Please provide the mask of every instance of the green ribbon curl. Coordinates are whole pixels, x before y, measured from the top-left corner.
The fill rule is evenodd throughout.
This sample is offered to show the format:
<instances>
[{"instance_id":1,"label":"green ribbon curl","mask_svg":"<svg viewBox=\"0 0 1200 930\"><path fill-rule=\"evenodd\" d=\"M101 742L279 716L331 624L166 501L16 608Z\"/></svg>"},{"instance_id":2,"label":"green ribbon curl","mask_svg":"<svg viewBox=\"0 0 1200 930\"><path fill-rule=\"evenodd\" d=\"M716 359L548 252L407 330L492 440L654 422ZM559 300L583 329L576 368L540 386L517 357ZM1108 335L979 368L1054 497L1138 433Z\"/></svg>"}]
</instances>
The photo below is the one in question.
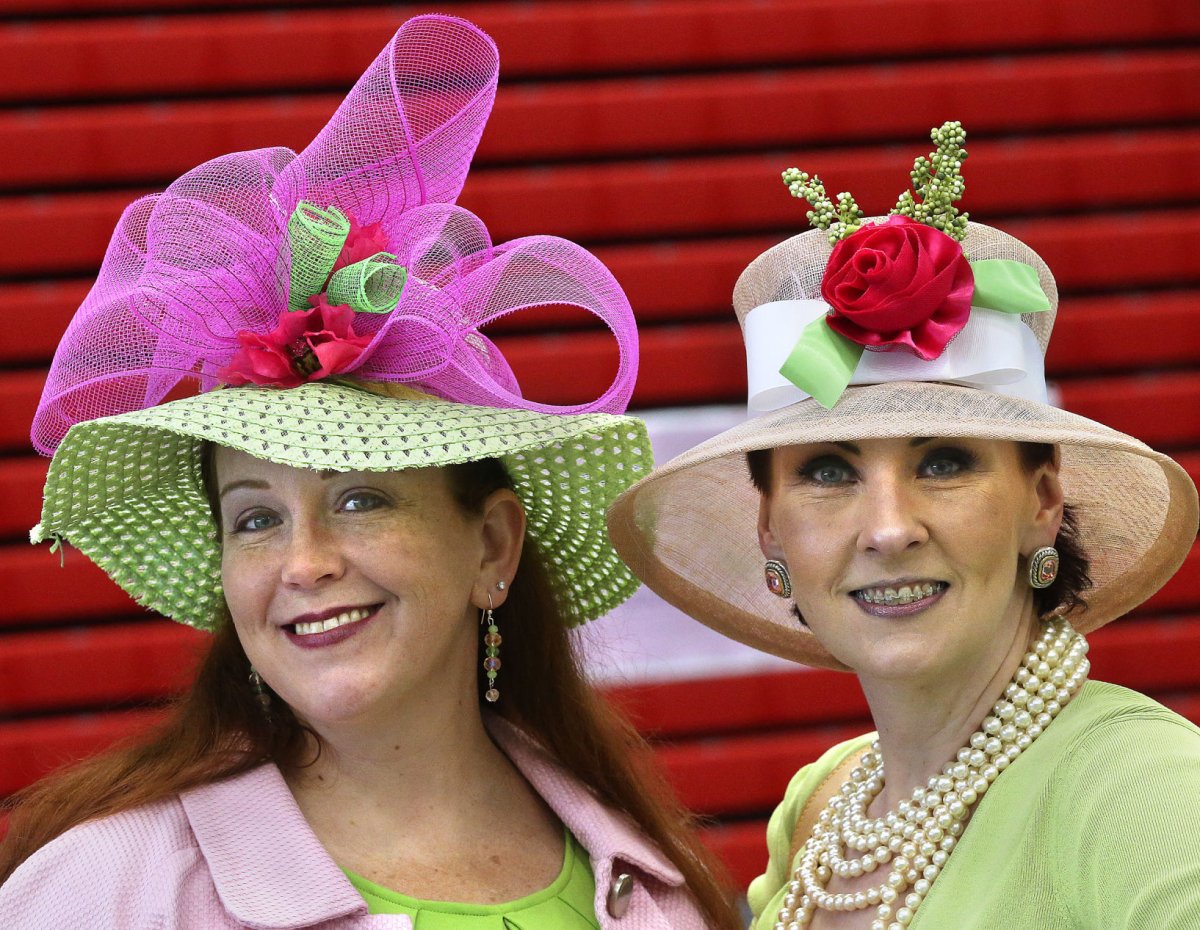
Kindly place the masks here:
<instances>
[{"instance_id":1,"label":"green ribbon curl","mask_svg":"<svg viewBox=\"0 0 1200 930\"><path fill-rule=\"evenodd\" d=\"M339 269L332 277L326 290L328 302L333 305L348 304L354 311L377 314L393 311L398 303L406 282L407 274L406 269L396 263L396 256L385 252L380 252L368 258Z\"/></svg>"},{"instance_id":2,"label":"green ribbon curl","mask_svg":"<svg viewBox=\"0 0 1200 930\"><path fill-rule=\"evenodd\" d=\"M407 279L406 269L396 263L396 255L380 252L331 273L349 235L350 221L337 207L321 208L307 201L300 201L289 219L288 229L291 251L291 275L288 308L291 312L310 309L310 297L325 292L328 302L333 306L347 305L357 312L377 314L390 312L397 306Z\"/></svg>"},{"instance_id":3,"label":"green ribbon curl","mask_svg":"<svg viewBox=\"0 0 1200 930\"><path fill-rule=\"evenodd\" d=\"M324 210L307 201L300 201L289 219L288 230L291 252L291 274L288 309L294 311L310 309L309 298L323 290L330 272L345 243L350 228L349 219L334 206Z\"/></svg>"}]
</instances>

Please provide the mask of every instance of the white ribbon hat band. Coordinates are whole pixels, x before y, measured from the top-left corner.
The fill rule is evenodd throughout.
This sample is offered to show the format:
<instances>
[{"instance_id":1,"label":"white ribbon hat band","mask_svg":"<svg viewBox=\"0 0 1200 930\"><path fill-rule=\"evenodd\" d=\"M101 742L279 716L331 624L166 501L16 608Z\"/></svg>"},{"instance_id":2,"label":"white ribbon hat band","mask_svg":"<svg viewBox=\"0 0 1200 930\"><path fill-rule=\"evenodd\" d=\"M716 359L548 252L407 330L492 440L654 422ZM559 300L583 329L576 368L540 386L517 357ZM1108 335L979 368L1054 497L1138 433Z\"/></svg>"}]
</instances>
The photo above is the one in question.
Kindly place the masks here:
<instances>
[{"instance_id":1,"label":"white ribbon hat band","mask_svg":"<svg viewBox=\"0 0 1200 930\"><path fill-rule=\"evenodd\" d=\"M1033 331L1023 323L1020 315L973 307L967 323L938 358L926 361L905 350L864 351L849 384L858 385L901 381L950 382L1048 404L1042 353ZM745 316L743 326L747 361L749 409L758 413L775 410L810 397L779 372L807 325L829 313L829 306L822 300L803 299L778 301L760 305Z\"/></svg>"}]
</instances>

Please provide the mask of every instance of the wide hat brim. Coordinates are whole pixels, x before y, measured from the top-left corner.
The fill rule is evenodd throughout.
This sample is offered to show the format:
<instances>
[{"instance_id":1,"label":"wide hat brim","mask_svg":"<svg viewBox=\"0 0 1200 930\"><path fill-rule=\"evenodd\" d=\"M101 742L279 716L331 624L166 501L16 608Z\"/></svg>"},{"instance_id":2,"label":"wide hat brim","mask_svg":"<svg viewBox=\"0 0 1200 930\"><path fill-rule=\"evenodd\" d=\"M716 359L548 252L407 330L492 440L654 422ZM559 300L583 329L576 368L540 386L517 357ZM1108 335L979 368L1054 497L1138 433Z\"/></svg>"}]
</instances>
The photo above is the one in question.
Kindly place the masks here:
<instances>
[{"instance_id":1,"label":"wide hat brim","mask_svg":"<svg viewBox=\"0 0 1200 930\"><path fill-rule=\"evenodd\" d=\"M757 539L758 493L750 482L745 452L794 444L919 436L963 437L1059 444L1065 499L1076 511L1081 547L1090 560L1093 586L1086 594L1087 606L1065 615L1084 634L1130 611L1155 593L1181 565L1195 539L1199 515L1196 488L1179 464L1135 439L1083 417L1042 404L967 387L934 383L901 382L850 388L831 411L809 399L749 420L671 460L621 494L609 511L609 533L617 552L645 583L668 602L726 636L766 652L811 666L844 668L791 613L791 604L767 591Z\"/></svg>"},{"instance_id":2,"label":"wide hat brim","mask_svg":"<svg viewBox=\"0 0 1200 930\"><path fill-rule=\"evenodd\" d=\"M306 469L383 471L446 465L495 457L502 461L526 510L528 539L540 549L567 620L576 623L599 617L631 595L639 584L617 557L606 539L603 516L613 497L649 470L653 460L644 424L638 418L601 413L566 415L466 405L421 395L399 400L344 383L312 382L290 390L248 387L217 390L137 411L73 425L53 457L46 482L41 522L30 535L34 542L59 537L79 548L143 606L188 625L211 631L223 608L217 532L202 482L201 451L208 441L272 462Z\"/></svg>"}]
</instances>

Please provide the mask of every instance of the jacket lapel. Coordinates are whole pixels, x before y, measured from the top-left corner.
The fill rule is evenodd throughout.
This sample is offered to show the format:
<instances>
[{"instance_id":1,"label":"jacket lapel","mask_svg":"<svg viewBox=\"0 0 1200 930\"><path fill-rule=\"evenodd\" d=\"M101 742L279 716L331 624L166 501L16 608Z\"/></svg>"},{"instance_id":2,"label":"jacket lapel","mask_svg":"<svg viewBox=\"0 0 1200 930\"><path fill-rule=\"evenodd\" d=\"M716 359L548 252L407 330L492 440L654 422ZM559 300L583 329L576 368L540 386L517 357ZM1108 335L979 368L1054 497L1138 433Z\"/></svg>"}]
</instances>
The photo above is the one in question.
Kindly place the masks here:
<instances>
[{"instance_id":1,"label":"jacket lapel","mask_svg":"<svg viewBox=\"0 0 1200 930\"><path fill-rule=\"evenodd\" d=\"M300 811L277 766L265 764L240 775L182 793L180 800L210 871L220 900L231 916L248 927L266 930L293 930L336 918L368 914L365 902L315 837Z\"/></svg>"}]
</instances>

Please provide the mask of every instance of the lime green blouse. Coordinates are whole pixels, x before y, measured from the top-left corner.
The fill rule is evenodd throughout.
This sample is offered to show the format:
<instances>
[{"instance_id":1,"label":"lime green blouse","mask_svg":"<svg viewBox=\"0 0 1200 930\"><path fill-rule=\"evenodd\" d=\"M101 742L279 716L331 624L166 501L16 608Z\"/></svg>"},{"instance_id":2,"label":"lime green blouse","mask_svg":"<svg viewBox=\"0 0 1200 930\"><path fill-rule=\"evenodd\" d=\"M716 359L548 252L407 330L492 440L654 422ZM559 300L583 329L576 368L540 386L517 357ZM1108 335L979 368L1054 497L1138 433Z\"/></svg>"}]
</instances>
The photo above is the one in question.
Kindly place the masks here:
<instances>
[{"instance_id":1,"label":"lime green blouse","mask_svg":"<svg viewBox=\"0 0 1200 930\"><path fill-rule=\"evenodd\" d=\"M514 901L493 905L479 905L419 900L380 886L345 869L347 877L366 901L371 914L406 914L412 918L414 930L600 930L594 908L595 886L589 856L571 833L567 830L563 866L557 878L546 888Z\"/></svg>"},{"instance_id":2,"label":"lime green blouse","mask_svg":"<svg viewBox=\"0 0 1200 930\"><path fill-rule=\"evenodd\" d=\"M1147 697L1111 684L1090 681L1025 753L1000 776L977 807L956 849L911 922L909 930L1043 930L1198 930L1200 922L1200 728ZM837 746L796 775L767 829L770 861L766 872L751 883L748 898L755 917L751 930L770 930L782 903L794 863L788 861L794 827L807 797L844 757L866 750L873 733Z\"/></svg>"}]
</instances>

